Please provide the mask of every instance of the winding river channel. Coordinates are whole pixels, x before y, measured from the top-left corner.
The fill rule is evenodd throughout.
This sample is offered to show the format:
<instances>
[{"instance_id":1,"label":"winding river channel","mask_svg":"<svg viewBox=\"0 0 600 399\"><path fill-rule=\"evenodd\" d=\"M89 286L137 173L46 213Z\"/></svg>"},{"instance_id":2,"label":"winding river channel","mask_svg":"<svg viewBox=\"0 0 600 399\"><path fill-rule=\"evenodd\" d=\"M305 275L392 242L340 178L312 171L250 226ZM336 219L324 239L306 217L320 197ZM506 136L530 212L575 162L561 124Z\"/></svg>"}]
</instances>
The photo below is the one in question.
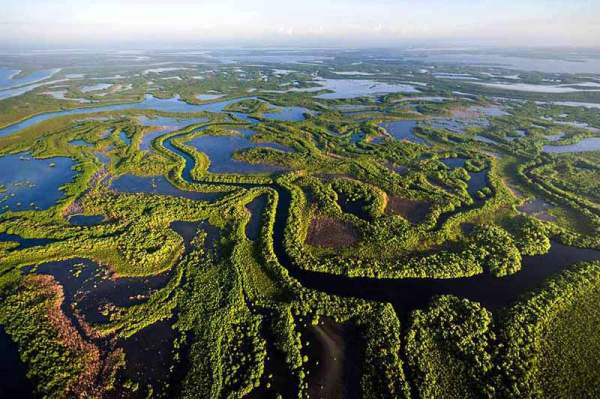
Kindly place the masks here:
<instances>
[{"instance_id":1,"label":"winding river channel","mask_svg":"<svg viewBox=\"0 0 600 399\"><path fill-rule=\"evenodd\" d=\"M194 179L191 173L195 165L194 157L173 145L173 140L189 133L180 133L172 136L162 142L163 148L181 157L185 160L182 178L189 183L203 185L217 184L237 187L242 189L269 188L278 196L272 240L274 251L281 265L306 288L314 289L334 295L391 303L401 319L405 320L411 310L424 307L436 295L450 294L476 301L492 311L507 306L541 284L545 279L578 262L600 260L600 251L569 247L554 241L548 255L524 257L522 270L510 276L499 278L486 274L465 278L439 279L421 278L399 279L354 278L300 269L287 252L284 237L290 214L292 197L290 192L279 184L217 183ZM242 99L237 99L197 106L186 104L176 99L160 100L147 96L143 102L57 112L39 115L13 125L0 129L0 137L15 133L29 126L57 116L130 109L153 109L168 112L223 112L226 106ZM168 273L160 276L149 286L132 280L112 281L107 279L98 294L90 296L89 309L93 309L98 299L116 287L125 287L129 293L133 286L140 295L146 298L151 290L161 287L169 277ZM255 213L265 212L264 195L261 201L253 205L253 224L247 231L249 239L256 239L260 221ZM177 224L173 228L186 237L191 234L183 234L193 227ZM18 243L23 248L46 243L31 240ZM304 109L294 109L292 120L298 120ZM103 322L102 315L96 313L92 321ZM3 364L17 363L13 356ZM129 301L129 295L122 301L126 306ZM178 195L176 190L166 195ZM6 335L0 329L0 338ZM185 247L188 252L189 238ZM199 194L199 199L208 199ZM9 339L0 339L1 344ZM480 174L485 181L485 173ZM86 260L78 260L85 265ZM50 268L51 264L42 267Z\"/></svg>"}]
</instances>

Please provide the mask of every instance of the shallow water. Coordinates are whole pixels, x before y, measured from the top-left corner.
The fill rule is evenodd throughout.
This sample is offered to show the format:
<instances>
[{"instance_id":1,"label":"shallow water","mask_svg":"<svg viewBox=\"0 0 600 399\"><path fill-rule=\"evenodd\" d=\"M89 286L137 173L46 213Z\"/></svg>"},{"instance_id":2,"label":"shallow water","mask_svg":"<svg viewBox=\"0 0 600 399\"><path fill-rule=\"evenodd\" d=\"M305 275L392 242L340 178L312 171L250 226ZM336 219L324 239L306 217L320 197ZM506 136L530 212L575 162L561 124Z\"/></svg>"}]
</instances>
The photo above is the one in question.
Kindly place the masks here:
<instances>
[{"instance_id":1,"label":"shallow water","mask_svg":"<svg viewBox=\"0 0 600 399\"><path fill-rule=\"evenodd\" d=\"M315 82L323 86L315 90L330 90L334 93L319 94L316 98L325 99L344 99L367 96L393 93L397 92L402 93L420 93L414 86L406 84L384 83L371 80L339 79L320 79Z\"/></svg>"},{"instance_id":2,"label":"shallow water","mask_svg":"<svg viewBox=\"0 0 600 399\"><path fill-rule=\"evenodd\" d=\"M71 158L59 157L44 159L33 159L29 153L19 153L0 157L0 179L0 185L4 185L6 192L0 192L0 212L7 209L14 211L19 211L37 209L47 209L56 204L65 194L59 188L75 179L76 172L72 169L76 163Z\"/></svg>"},{"instance_id":3,"label":"shallow water","mask_svg":"<svg viewBox=\"0 0 600 399\"><path fill-rule=\"evenodd\" d=\"M451 132L460 134L464 133L467 128L472 127L485 127L489 126L489 121L484 118L440 118L436 119L433 119L427 122L427 124L434 128L443 129L447 130Z\"/></svg>"},{"instance_id":4,"label":"shallow water","mask_svg":"<svg viewBox=\"0 0 600 399\"><path fill-rule=\"evenodd\" d=\"M474 139L481 142L491 144L498 144L497 142L484 136L479 135L475 135L477 136L474 136Z\"/></svg>"},{"instance_id":5,"label":"shallow water","mask_svg":"<svg viewBox=\"0 0 600 399\"><path fill-rule=\"evenodd\" d=\"M304 114L308 114L312 112L306 108L302 107L291 106L286 107L276 107L276 110L273 112L268 112L263 114L264 117L269 119L281 121L301 121L305 119Z\"/></svg>"},{"instance_id":6,"label":"shallow water","mask_svg":"<svg viewBox=\"0 0 600 399\"><path fill-rule=\"evenodd\" d=\"M487 186L487 171L484 171L478 172L468 172L471 178L468 182L467 189L468 193L476 200L479 198L476 195L478 191L479 191Z\"/></svg>"},{"instance_id":7,"label":"shallow water","mask_svg":"<svg viewBox=\"0 0 600 399\"><path fill-rule=\"evenodd\" d=\"M590 138L586 138L582 140L575 144L565 145L546 145L543 147L543 151L549 153L575 153L579 152L600 151L600 137L592 137Z\"/></svg>"},{"instance_id":8,"label":"shallow water","mask_svg":"<svg viewBox=\"0 0 600 399\"><path fill-rule=\"evenodd\" d=\"M506 140L512 142L527 135L527 133L525 130L519 129L514 132L514 135L508 135L504 137L505 139Z\"/></svg>"},{"instance_id":9,"label":"shallow water","mask_svg":"<svg viewBox=\"0 0 600 399\"><path fill-rule=\"evenodd\" d=\"M220 98L224 96L224 94L200 94L195 96L196 98L196 99L204 101L214 100Z\"/></svg>"},{"instance_id":10,"label":"shallow water","mask_svg":"<svg viewBox=\"0 0 600 399\"><path fill-rule=\"evenodd\" d=\"M407 140L419 144L425 144L427 143L423 138L419 137L414 134L414 130L417 126L417 122L413 120L402 120L400 121L386 122L379 125L384 128L394 137L399 140Z\"/></svg>"},{"instance_id":11,"label":"shallow water","mask_svg":"<svg viewBox=\"0 0 600 399\"><path fill-rule=\"evenodd\" d=\"M565 135L565 133L563 132L559 133L558 134L545 136L545 139L549 141L558 141L562 139Z\"/></svg>"},{"instance_id":12,"label":"shallow water","mask_svg":"<svg viewBox=\"0 0 600 399\"><path fill-rule=\"evenodd\" d=\"M74 325L80 325L73 316L71 304L76 303L77 311L83 315L86 322L91 323L104 323L108 321L100 310L102 304L111 304L121 307L125 307L145 301L153 292L165 286L172 277L173 270L156 275L144 277L127 277L113 278L107 268L91 260L82 258L73 258L67 260L43 263L35 268L35 273L52 275L63 288L65 295L65 302L62 307L66 315L74 321ZM170 228L182 237L184 249L182 257L187 255L192 249L191 242L200 230L207 230L208 236L206 242L210 243L214 242L214 228L205 222L178 222L171 223Z\"/></svg>"},{"instance_id":13,"label":"shallow water","mask_svg":"<svg viewBox=\"0 0 600 399\"><path fill-rule=\"evenodd\" d=\"M126 355L126 362L124 371L124 375L128 378L140 382L140 384L149 384L156 385L168 383L170 372L169 368L173 361L173 344L177 334L175 329L172 326L174 322L174 318L166 320L158 321L144 328L129 338L119 340L118 347L123 348Z\"/></svg>"},{"instance_id":14,"label":"shallow water","mask_svg":"<svg viewBox=\"0 0 600 399\"><path fill-rule=\"evenodd\" d=\"M581 57L580 59L571 61L560 59L539 58L523 56L505 56L500 54L486 53L469 53L454 52L450 53L431 53L420 56L411 56L409 59L432 63L445 62L452 63L476 65L488 65L503 66L512 69L528 71L537 71L549 73L600 73L600 59L586 58Z\"/></svg>"},{"instance_id":15,"label":"shallow water","mask_svg":"<svg viewBox=\"0 0 600 399\"><path fill-rule=\"evenodd\" d=\"M362 354L364 350L364 343L360 338L359 331L348 324L341 325L328 318L321 318L318 326L310 326L302 331L303 340L310 344L303 347L303 353L308 355L309 361L306 366L310 372L307 379L310 398L340 398L351 399L360 398L360 387Z\"/></svg>"},{"instance_id":16,"label":"shallow water","mask_svg":"<svg viewBox=\"0 0 600 399\"><path fill-rule=\"evenodd\" d=\"M600 109L600 103L590 103L584 102L564 101L560 101L556 102L553 102L552 104L564 106L578 107L591 108L595 108Z\"/></svg>"},{"instance_id":17,"label":"shallow water","mask_svg":"<svg viewBox=\"0 0 600 399\"><path fill-rule=\"evenodd\" d=\"M164 176L138 176L126 174L114 179L111 185L111 189L125 193L145 193L170 196L179 197L195 200L200 200L213 201L223 196L223 193L209 193L181 190L172 185Z\"/></svg>"},{"instance_id":18,"label":"shallow water","mask_svg":"<svg viewBox=\"0 0 600 399\"><path fill-rule=\"evenodd\" d=\"M361 131L361 132L354 133L350 138L350 142L354 144L358 143L359 142L365 138L365 133Z\"/></svg>"},{"instance_id":19,"label":"shallow water","mask_svg":"<svg viewBox=\"0 0 600 399\"><path fill-rule=\"evenodd\" d=\"M256 97L245 97L226 100L218 102L196 105L189 104L176 97L168 99L159 99L147 94L142 102L83 108L45 113L31 117L22 121L0 129L0 137L13 134L23 129L49 119L61 116L87 114L91 113L117 111L122 110L155 110L164 112L183 113L214 112L214 113L225 112L225 108L229 105L247 99L256 99ZM281 112L273 113L273 119L290 120L300 120L300 110L309 111L299 107L280 107ZM243 113L231 112L236 116L249 122L256 122Z\"/></svg>"},{"instance_id":20,"label":"shallow water","mask_svg":"<svg viewBox=\"0 0 600 399\"><path fill-rule=\"evenodd\" d=\"M264 147L286 152L291 151L288 147L275 143L257 143L248 139L255 133L251 130L241 129L242 136L219 136L205 135L197 137L186 143L196 148L207 155L210 160L208 171L214 173L272 173L284 170L286 169L278 166L260 164L252 164L245 162L232 159L233 154L238 151L251 148Z\"/></svg>"},{"instance_id":21,"label":"shallow water","mask_svg":"<svg viewBox=\"0 0 600 399\"><path fill-rule=\"evenodd\" d=\"M169 226L183 238L186 252L183 254L188 254L192 249L192 241L201 231L205 233L203 245L205 251L209 252L218 250L217 246L222 233L220 228L212 225L206 221L194 222L175 221Z\"/></svg>"},{"instance_id":22,"label":"shallow water","mask_svg":"<svg viewBox=\"0 0 600 399\"><path fill-rule=\"evenodd\" d=\"M121 132L120 130L119 136L121 140L126 146L130 146L132 141L131 140L131 139L123 129Z\"/></svg>"},{"instance_id":23,"label":"shallow water","mask_svg":"<svg viewBox=\"0 0 600 399\"><path fill-rule=\"evenodd\" d=\"M467 160L468 159L464 158L457 157L455 158L448 158L440 160L443 163L447 166L451 168L455 168L464 167Z\"/></svg>"},{"instance_id":24,"label":"shallow water","mask_svg":"<svg viewBox=\"0 0 600 399\"><path fill-rule=\"evenodd\" d=\"M147 133L143 137L140 146L140 150L150 150L152 141L156 138L173 131L178 130L184 127L196 124L208 122L208 118L203 117L195 118L156 117L151 117L142 116L137 119L144 126L151 126L160 127L159 130Z\"/></svg>"},{"instance_id":25,"label":"shallow water","mask_svg":"<svg viewBox=\"0 0 600 399\"><path fill-rule=\"evenodd\" d=\"M61 116L86 114L100 112L105 112L131 109L152 110L156 110L166 112L180 113L209 112L223 112L224 108L231 104L241 101L246 98L231 99L224 101L199 105L193 105L185 103L176 97L168 99L159 99L147 94L142 102L92 107L45 113L28 118L21 122L16 123L0 129L0 136L6 136L17 132L25 128L49 119Z\"/></svg>"},{"instance_id":26,"label":"shallow water","mask_svg":"<svg viewBox=\"0 0 600 399\"><path fill-rule=\"evenodd\" d=\"M94 145L90 143L89 143L82 139L77 139L69 142L69 144L76 146L80 146L91 147Z\"/></svg>"},{"instance_id":27,"label":"shallow water","mask_svg":"<svg viewBox=\"0 0 600 399\"><path fill-rule=\"evenodd\" d=\"M18 78L15 77L20 71L16 69L0 68L0 89L6 89L12 87L26 85L30 84L35 83L48 78L56 73L61 69L51 69L41 70L35 71L31 73L24 77Z\"/></svg>"},{"instance_id":28,"label":"shallow water","mask_svg":"<svg viewBox=\"0 0 600 399\"><path fill-rule=\"evenodd\" d=\"M62 100L75 101L82 103L88 103L91 101L90 100L82 98L78 98L66 97L68 90L48 90L50 91L45 91L40 94L48 95L56 99Z\"/></svg>"},{"instance_id":29,"label":"shallow water","mask_svg":"<svg viewBox=\"0 0 600 399\"><path fill-rule=\"evenodd\" d=\"M555 221L556 217L548 213L548 211L552 206L541 199L537 198L536 199L529 201L522 205L517 208L519 210L528 214L532 215L541 220L546 221Z\"/></svg>"},{"instance_id":30,"label":"shallow water","mask_svg":"<svg viewBox=\"0 0 600 399\"><path fill-rule=\"evenodd\" d=\"M113 84L102 83L98 83L93 85L82 86L78 89L82 92L85 93L96 91L104 90L109 88L113 86Z\"/></svg>"},{"instance_id":31,"label":"shallow water","mask_svg":"<svg viewBox=\"0 0 600 399\"><path fill-rule=\"evenodd\" d=\"M527 92L542 93L555 93L553 94L568 93L593 91L595 90L576 89L578 88L569 87L561 85L540 85L536 84L516 83L474 83L486 87L497 89L506 90Z\"/></svg>"}]
</instances>

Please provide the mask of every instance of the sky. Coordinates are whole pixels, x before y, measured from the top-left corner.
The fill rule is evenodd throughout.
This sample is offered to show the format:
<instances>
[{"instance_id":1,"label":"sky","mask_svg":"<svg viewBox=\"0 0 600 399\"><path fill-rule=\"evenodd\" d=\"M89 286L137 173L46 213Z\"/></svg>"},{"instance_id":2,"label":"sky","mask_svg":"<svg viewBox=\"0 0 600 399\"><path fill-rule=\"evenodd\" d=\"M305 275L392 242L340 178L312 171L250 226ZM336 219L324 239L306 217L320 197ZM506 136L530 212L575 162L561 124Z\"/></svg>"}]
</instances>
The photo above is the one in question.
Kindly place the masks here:
<instances>
[{"instance_id":1,"label":"sky","mask_svg":"<svg viewBox=\"0 0 600 399\"><path fill-rule=\"evenodd\" d=\"M0 0L0 47L60 48L105 46L218 45L294 45L351 47L403 45L407 43L463 43L489 45L600 47L600 0L325 0L67 0Z\"/></svg>"}]
</instances>

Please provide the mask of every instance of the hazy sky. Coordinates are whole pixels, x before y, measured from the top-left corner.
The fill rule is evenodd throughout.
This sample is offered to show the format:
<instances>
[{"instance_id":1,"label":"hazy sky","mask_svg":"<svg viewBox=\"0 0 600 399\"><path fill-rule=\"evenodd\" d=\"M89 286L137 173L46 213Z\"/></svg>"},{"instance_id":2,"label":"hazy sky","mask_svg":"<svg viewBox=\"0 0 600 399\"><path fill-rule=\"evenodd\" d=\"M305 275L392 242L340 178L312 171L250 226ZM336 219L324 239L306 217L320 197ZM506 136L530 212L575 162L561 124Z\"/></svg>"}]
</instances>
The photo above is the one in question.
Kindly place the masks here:
<instances>
[{"instance_id":1,"label":"hazy sky","mask_svg":"<svg viewBox=\"0 0 600 399\"><path fill-rule=\"evenodd\" d=\"M600 0L322 0L28 0L0 0L0 47L33 46L37 47L114 45L205 44L227 43L276 45L291 44L356 46L401 44L413 41L430 42L472 42L484 44L519 45L569 45L600 46Z\"/></svg>"}]
</instances>

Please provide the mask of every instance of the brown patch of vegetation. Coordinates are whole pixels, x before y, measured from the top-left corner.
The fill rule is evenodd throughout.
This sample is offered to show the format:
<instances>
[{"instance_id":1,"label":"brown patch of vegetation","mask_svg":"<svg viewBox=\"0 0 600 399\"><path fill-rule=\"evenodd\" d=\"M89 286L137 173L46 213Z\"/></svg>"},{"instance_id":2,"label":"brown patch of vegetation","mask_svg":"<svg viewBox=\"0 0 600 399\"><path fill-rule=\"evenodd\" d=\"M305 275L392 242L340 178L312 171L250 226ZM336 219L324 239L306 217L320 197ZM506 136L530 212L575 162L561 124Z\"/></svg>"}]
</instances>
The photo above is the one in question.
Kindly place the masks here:
<instances>
[{"instance_id":1,"label":"brown patch of vegetation","mask_svg":"<svg viewBox=\"0 0 600 399\"><path fill-rule=\"evenodd\" d=\"M424 220L424 219L429 212L431 206L429 202L412 200L395 196L389 196L387 206L385 212L389 215L399 215L406 219L412 223L418 223Z\"/></svg>"},{"instance_id":2,"label":"brown patch of vegetation","mask_svg":"<svg viewBox=\"0 0 600 399\"><path fill-rule=\"evenodd\" d=\"M65 348L67 355L81 365L81 372L76 378L71 380L65 388L64 394L68 397L78 397L99 398L105 395L105 387L98 381L105 381L113 377L116 370L119 366L120 353L114 352L105 357L98 347L84 339L65 315L61 308L64 298L63 288L55 282L53 276L43 275L35 275L27 278L24 282L25 289L35 291L46 304L46 318L42 323L48 323L50 330L55 333L56 341Z\"/></svg>"},{"instance_id":3,"label":"brown patch of vegetation","mask_svg":"<svg viewBox=\"0 0 600 399\"><path fill-rule=\"evenodd\" d=\"M457 107L450 110L452 117L457 118L465 119L476 118L480 116L481 114L482 113L476 110L471 107Z\"/></svg>"},{"instance_id":4,"label":"brown patch of vegetation","mask_svg":"<svg viewBox=\"0 0 600 399\"><path fill-rule=\"evenodd\" d=\"M358 240L358 233L351 223L346 222L327 216L319 216L312 219L311 223L308 230L308 234L306 242L310 245L319 247L334 248L347 247L355 244Z\"/></svg>"}]
</instances>

